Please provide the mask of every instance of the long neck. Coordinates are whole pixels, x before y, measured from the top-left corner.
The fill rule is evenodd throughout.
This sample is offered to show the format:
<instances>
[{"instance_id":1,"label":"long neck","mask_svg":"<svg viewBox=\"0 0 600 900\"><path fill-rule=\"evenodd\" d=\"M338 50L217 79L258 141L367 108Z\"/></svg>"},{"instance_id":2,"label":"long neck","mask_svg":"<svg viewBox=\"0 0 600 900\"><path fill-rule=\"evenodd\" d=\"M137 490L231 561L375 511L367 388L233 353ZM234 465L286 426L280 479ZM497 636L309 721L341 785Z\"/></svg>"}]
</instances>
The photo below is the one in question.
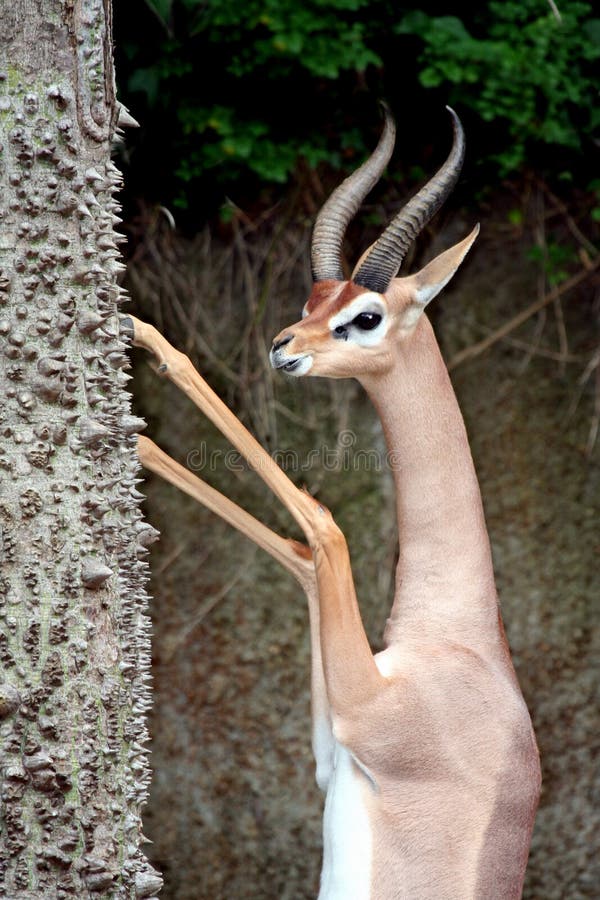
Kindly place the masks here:
<instances>
[{"instance_id":1,"label":"long neck","mask_svg":"<svg viewBox=\"0 0 600 900\"><path fill-rule=\"evenodd\" d=\"M414 332L399 349L393 367L386 374L361 379L382 421L395 481L399 538L399 559L396 575L396 593L385 639L392 644L396 631L414 619L445 627L451 622L462 630L471 628L497 631L497 605L490 550L479 488L462 416L430 323L423 315Z\"/></svg>"}]
</instances>

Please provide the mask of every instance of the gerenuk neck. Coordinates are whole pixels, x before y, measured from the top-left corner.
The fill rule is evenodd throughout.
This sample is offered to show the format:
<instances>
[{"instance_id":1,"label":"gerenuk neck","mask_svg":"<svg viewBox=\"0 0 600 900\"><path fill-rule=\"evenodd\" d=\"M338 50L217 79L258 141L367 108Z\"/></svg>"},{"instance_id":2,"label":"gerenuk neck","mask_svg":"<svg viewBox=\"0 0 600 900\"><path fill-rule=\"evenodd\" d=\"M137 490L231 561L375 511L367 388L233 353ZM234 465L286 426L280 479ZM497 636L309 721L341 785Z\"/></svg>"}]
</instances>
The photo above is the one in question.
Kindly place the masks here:
<instances>
[{"instance_id":1,"label":"gerenuk neck","mask_svg":"<svg viewBox=\"0 0 600 900\"><path fill-rule=\"evenodd\" d=\"M443 632L448 626L483 637L497 635L498 615L490 549L479 488L462 416L432 328L426 316L422 314L413 334L400 344L393 366L385 374L360 378L382 421L395 481L399 542L395 598L386 633L386 643L393 643L396 632L407 627L410 622L429 623Z\"/></svg>"}]
</instances>

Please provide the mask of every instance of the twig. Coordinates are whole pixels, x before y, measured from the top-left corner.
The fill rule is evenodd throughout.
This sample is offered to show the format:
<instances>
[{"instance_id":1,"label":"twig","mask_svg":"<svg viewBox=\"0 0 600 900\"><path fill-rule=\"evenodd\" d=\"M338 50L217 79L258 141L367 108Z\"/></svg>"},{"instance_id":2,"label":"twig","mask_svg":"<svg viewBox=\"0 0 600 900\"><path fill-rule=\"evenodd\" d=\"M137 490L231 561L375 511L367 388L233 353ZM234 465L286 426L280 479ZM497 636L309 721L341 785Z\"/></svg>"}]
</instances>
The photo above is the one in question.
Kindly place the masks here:
<instances>
[{"instance_id":1,"label":"twig","mask_svg":"<svg viewBox=\"0 0 600 900\"><path fill-rule=\"evenodd\" d=\"M175 547L171 553L164 558L159 568L153 573L156 578L160 577L187 548L187 543L184 542ZM202 560L203 563L206 560Z\"/></svg>"},{"instance_id":2,"label":"twig","mask_svg":"<svg viewBox=\"0 0 600 900\"><path fill-rule=\"evenodd\" d=\"M586 455L590 457L594 448L597 438L600 425L600 353L596 360L596 381L594 405L594 412L592 418L588 435L588 439L586 447Z\"/></svg>"},{"instance_id":3,"label":"twig","mask_svg":"<svg viewBox=\"0 0 600 900\"><path fill-rule=\"evenodd\" d=\"M561 301L559 297L555 297L553 303L558 334L560 353L561 354L560 367L561 373L564 373L564 363L569 354L568 338Z\"/></svg>"},{"instance_id":4,"label":"twig","mask_svg":"<svg viewBox=\"0 0 600 900\"><path fill-rule=\"evenodd\" d=\"M562 17L560 12L554 0L548 0L549 5L557 21L562 22Z\"/></svg>"},{"instance_id":5,"label":"twig","mask_svg":"<svg viewBox=\"0 0 600 900\"><path fill-rule=\"evenodd\" d=\"M166 661L170 661L180 646L185 643L193 632L202 622L210 612L228 593L242 578L246 574L247 568L245 566L219 590L205 599L194 618L177 634L176 639L172 642L166 655Z\"/></svg>"},{"instance_id":6,"label":"twig","mask_svg":"<svg viewBox=\"0 0 600 900\"><path fill-rule=\"evenodd\" d=\"M522 374L526 370L530 363L532 358L537 354L545 326L546 320L546 309L541 310L536 323L532 340L531 342L523 342L526 352L519 370Z\"/></svg>"},{"instance_id":7,"label":"twig","mask_svg":"<svg viewBox=\"0 0 600 900\"><path fill-rule=\"evenodd\" d=\"M292 411L286 406L275 398L272 403L274 409L285 418L294 423L308 429L316 431L321 427L322 423L321 421L315 423L307 421L306 417L297 414Z\"/></svg>"},{"instance_id":8,"label":"twig","mask_svg":"<svg viewBox=\"0 0 600 900\"><path fill-rule=\"evenodd\" d=\"M219 371L229 380L238 385L240 381L239 375L223 362L217 354L213 352L208 341L204 340L200 333L192 327L189 319L179 300L176 291L171 291L171 305L182 327L191 341L202 354L214 365L215 369Z\"/></svg>"},{"instance_id":9,"label":"twig","mask_svg":"<svg viewBox=\"0 0 600 900\"><path fill-rule=\"evenodd\" d=\"M565 356L560 352L551 350L547 348L539 346L537 342L533 344L515 338L507 337L502 340L509 345L527 352L531 357L536 356L550 359L557 362L572 363L581 364L584 360L583 356L575 354L569 354Z\"/></svg>"},{"instance_id":10,"label":"twig","mask_svg":"<svg viewBox=\"0 0 600 900\"><path fill-rule=\"evenodd\" d=\"M536 182L538 197L538 225L534 230L542 256L543 262L539 277L538 295L541 299L545 295L547 288L548 252L545 225L545 194L550 194L544 182L537 178ZM555 314L555 322L558 336L559 348L563 357L567 355L569 351L567 334L565 326L561 301L559 297L555 297L553 303ZM546 309L540 312L537 344L541 339L546 317ZM560 361L560 372L564 374L564 362ZM563 210L565 216L570 219L565 206ZM556 197L551 196L552 201L557 201Z\"/></svg>"},{"instance_id":11,"label":"twig","mask_svg":"<svg viewBox=\"0 0 600 900\"><path fill-rule=\"evenodd\" d=\"M584 281L600 266L600 258L596 257L591 263L589 268L583 269L539 299L515 316L502 326L491 333L488 337L465 348L454 355L448 364L448 370L452 370L462 363L481 354L522 324L534 314Z\"/></svg>"},{"instance_id":12,"label":"twig","mask_svg":"<svg viewBox=\"0 0 600 900\"><path fill-rule=\"evenodd\" d=\"M567 207L563 201L553 193L543 180L536 178L537 185L543 190L555 206L557 211L564 216L566 222L569 229L573 235L587 252L593 257L597 256L599 251L593 243L584 235L571 215ZM548 212L546 217L549 217L554 213Z\"/></svg>"},{"instance_id":13,"label":"twig","mask_svg":"<svg viewBox=\"0 0 600 900\"><path fill-rule=\"evenodd\" d=\"M590 359L579 379L578 388L572 400L567 413L567 419L570 419L574 414L587 383L593 374L596 373L596 388L594 404L594 410L588 435L588 439L586 447L586 455L589 457L595 445L600 425L600 349L598 349Z\"/></svg>"}]
</instances>

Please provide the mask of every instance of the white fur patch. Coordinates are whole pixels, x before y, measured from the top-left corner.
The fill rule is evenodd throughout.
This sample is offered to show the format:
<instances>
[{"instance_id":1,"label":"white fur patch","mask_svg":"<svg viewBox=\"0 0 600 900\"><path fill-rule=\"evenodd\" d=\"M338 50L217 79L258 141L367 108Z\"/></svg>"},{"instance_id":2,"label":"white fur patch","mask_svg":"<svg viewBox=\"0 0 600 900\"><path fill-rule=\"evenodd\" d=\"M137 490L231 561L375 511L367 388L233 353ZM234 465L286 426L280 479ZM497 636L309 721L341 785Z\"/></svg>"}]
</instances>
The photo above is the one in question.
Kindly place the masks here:
<instances>
[{"instance_id":1,"label":"white fur patch","mask_svg":"<svg viewBox=\"0 0 600 900\"><path fill-rule=\"evenodd\" d=\"M374 659L376 665L381 675L388 678L393 672L393 658L388 649L375 654Z\"/></svg>"},{"instance_id":2,"label":"white fur patch","mask_svg":"<svg viewBox=\"0 0 600 900\"><path fill-rule=\"evenodd\" d=\"M316 781L318 786L323 792L327 792L334 769L334 758L336 742L333 736L330 722L323 718L313 719L312 745L313 753L316 764Z\"/></svg>"},{"instance_id":3,"label":"white fur patch","mask_svg":"<svg viewBox=\"0 0 600 900\"><path fill-rule=\"evenodd\" d=\"M387 308L382 296L374 292L368 292L358 296L329 320L328 324L332 334L337 326L344 326L348 331L348 340L358 345L367 347L378 345L386 334L389 326L389 318L387 314ZM382 320L373 330L365 330L352 326L352 320L362 313L374 313L382 316Z\"/></svg>"},{"instance_id":4,"label":"white fur patch","mask_svg":"<svg viewBox=\"0 0 600 900\"><path fill-rule=\"evenodd\" d=\"M416 289L416 302L424 307L445 287L455 273L456 269L453 269L448 276L438 283L434 284L427 284Z\"/></svg>"},{"instance_id":5,"label":"white fur patch","mask_svg":"<svg viewBox=\"0 0 600 900\"><path fill-rule=\"evenodd\" d=\"M365 801L365 793L368 789L365 777L358 769L349 751L336 742L333 771L326 798L323 828L324 855L320 889L318 900L369 900L371 891L372 842L372 832Z\"/></svg>"},{"instance_id":6,"label":"white fur patch","mask_svg":"<svg viewBox=\"0 0 600 900\"><path fill-rule=\"evenodd\" d=\"M310 355L305 355L301 360L299 364L294 370L284 373L291 376L298 377L302 376L308 373L312 367L313 363L313 357Z\"/></svg>"}]
</instances>

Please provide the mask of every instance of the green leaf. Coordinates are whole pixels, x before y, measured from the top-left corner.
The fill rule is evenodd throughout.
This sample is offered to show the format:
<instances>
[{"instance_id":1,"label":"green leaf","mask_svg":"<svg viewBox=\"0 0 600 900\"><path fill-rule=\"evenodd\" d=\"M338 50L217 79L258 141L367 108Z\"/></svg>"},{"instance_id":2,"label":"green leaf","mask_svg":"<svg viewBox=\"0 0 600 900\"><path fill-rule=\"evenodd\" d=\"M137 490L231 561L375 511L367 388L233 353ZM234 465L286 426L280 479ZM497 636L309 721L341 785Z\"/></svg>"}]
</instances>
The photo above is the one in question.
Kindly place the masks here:
<instances>
[{"instance_id":1,"label":"green leaf","mask_svg":"<svg viewBox=\"0 0 600 900\"><path fill-rule=\"evenodd\" d=\"M517 226L522 226L524 219L523 213L521 209L516 208L509 211L507 217L510 224Z\"/></svg>"},{"instance_id":2,"label":"green leaf","mask_svg":"<svg viewBox=\"0 0 600 900\"><path fill-rule=\"evenodd\" d=\"M597 57L600 53L600 19L591 19L583 24L583 32L589 42L589 49L594 53L590 58Z\"/></svg>"},{"instance_id":3,"label":"green leaf","mask_svg":"<svg viewBox=\"0 0 600 900\"><path fill-rule=\"evenodd\" d=\"M235 214L235 210L232 204L227 202L220 207L219 212L219 218L222 223L227 224L231 222Z\"/></svg>"},{"instance_id":4,"label":"green leaf","mask_svg":"<svg viewBox=\"0 0 600 900\"><path fill-rule=\"evenodd\" d=\"M364 128L346 142L343 131L351 119L351 104L344 107L340 97L357 95L365 84L379 91L384 80L380 68L405 73L409 64L414 76L412 84L396 83L389 86L392 102L400 108L403 90L414 91L417 104L425 91L437 90L436 100L449 96L490 138L470 144L473 155L494 143L486 162L496 162L499 178L513 174L528 161L563 159L559 168L571 175L600 125L600 108L593 65L600 55L600 19L588 0L559 0L562 21L557 23L546 0L489 0L468 10L459 5L456 15L430 15L420 3L411 9L381 0L212 0L146 0L147 8L170 28L157 39L158 29L132 31L121 44L125 55L136 68L128 78L127 89L145 94L149 105L162 113L160 127L169 137L169 168L181 182L194 182L207 175L225 184L253 175L268 182L283 182L294 169L301 154L311 167L325 160L332 166L350 168L366 152ZM274 99L278 87L293 86L307 84L306 108L290 90L298 109L281 114ZM317 126L311 119L310 103L316 100ZM330 123L322 113L327 106L333 110Z\"/></svg>"}]
</instances>

